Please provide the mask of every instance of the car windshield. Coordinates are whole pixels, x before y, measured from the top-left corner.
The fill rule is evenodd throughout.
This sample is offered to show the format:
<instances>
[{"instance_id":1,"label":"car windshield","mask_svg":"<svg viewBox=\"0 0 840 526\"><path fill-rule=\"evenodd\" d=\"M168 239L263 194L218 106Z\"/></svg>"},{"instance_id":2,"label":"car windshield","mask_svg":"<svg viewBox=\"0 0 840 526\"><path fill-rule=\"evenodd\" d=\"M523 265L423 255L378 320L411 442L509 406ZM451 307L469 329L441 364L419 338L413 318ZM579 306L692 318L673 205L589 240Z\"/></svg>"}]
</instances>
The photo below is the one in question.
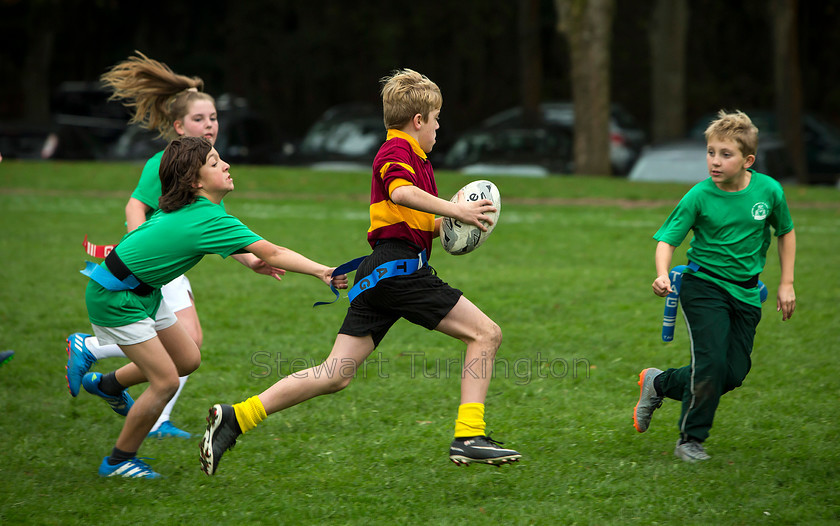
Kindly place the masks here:
<instances>
[{"instance_id":1,"label":"car windshield","mask_svg":"<svg viewBox=\"0 0 840 526\"><path fill-rule=\"evenodd\" d=\"M446 164L450 166L460 166L477 162L517 162L538 163L542 159L567 160L571 145L570 136L563 129L523 128L510 128L502 130L474 132L463 137L456 142L446 156Z\"/></svg>"},{"instance_id":2,"label":"car windshield","mask_svg":"<svg viewBox=\"0 0 840 526\"><path fill-rule=\"evenodd\" d=\"M321 154L326 153L356 156L362 156L374 151L384 141L385 131L381 119L364 117L345 120L322 121L315 124L302 141L301 151L306 154Z\"/></svg>"}]
</instances>

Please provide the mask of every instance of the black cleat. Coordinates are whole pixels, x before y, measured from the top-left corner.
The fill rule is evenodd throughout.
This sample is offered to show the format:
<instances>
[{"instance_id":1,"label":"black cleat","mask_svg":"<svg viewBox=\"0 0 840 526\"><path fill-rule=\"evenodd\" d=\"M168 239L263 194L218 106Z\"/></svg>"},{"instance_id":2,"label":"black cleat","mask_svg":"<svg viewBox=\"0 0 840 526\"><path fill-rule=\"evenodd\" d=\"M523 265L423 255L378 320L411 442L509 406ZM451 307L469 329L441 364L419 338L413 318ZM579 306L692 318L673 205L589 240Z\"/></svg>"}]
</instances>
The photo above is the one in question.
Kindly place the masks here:
<instances>
[{"instance_id":1,"label":"black cleat","mask_svg":"<svg viewBox=\"0 0 840 526\"><path fill-rule=\"evenodd\" d=\"M514 450L500 447L503 443L492 439L487 436L476 436L478 437L457 438L450 444L450 458L456 465L468 465L471 463L481 463L495 465L499 466L504 464L518 461L521 457L521 454Z\"/></svg>"},{"instance_id":2,"label":"black cleat","mask_svg":"<svg viewBox=\"0 0 840 526\"><path fill-rule=\"evenodd\" d=\"M200 444L200 459L202 470L208 475L212 475L216 472L223 453L235 445L237 437L241 434L238 427L234 410L231 405L217 404L210 408L207 420L208 424Z\"/></svg>"}]
</instances>

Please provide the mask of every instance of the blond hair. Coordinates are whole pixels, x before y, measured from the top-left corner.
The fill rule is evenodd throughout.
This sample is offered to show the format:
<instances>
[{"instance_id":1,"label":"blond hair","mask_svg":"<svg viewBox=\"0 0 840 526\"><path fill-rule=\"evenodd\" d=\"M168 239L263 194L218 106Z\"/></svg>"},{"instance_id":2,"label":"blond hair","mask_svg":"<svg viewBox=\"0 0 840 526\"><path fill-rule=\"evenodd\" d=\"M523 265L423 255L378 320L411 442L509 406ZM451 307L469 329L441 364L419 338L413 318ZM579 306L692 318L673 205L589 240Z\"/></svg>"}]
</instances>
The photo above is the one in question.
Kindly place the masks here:
<instances>
[{"instance_id":1,"label":"blond hair","mask_svg":"<svg viewBox=\"0 0 840 526\"><path fill-rule=\"evenodd\" d=\"M712 139L725 140L730 140L737 143L744 157L751 155L755 156L758 144L758 128L754 125L749 117L743 112L739 110L729 113L724 110L720 110L717 115L717 118L710 123L705 132L705 137L707 142Z\"/></svg>"},{"instance_id":2,"label":"blond hair","mask_svg":"<svg viewBox=\"0 0 840 526\"><path fill-rule=\"evenodd\" d=\"M213 97L201 91L205 85L200 77L189 77L175 73L165 64L149 58L139 51L135 51L138 56L133 56L117 64L101 76L101 80L105 87L113 91L108 100L119 100L132 111L132 117L129 122L150 130L157 130L159 135L169 140L177 136L174 126L175 121L183 120L193 102L199 100L207 100L215 106Z\"/></svg>"},{"instance_id":3,"label":"blond hair","mask_svg":"<svg viewBox=\"0 0 840 526\"><path fill-rule=\"evenodd\" d=\"M442 95L438 86L425 76L411 69L406 68L393 71L390 76L383 77L380 81L382 85L381 93L383 105L384 126L389 129L401 128L410 122L416 114L420 114L425 122L431 112L442 107Z\"/></svg>"}]
</instances>

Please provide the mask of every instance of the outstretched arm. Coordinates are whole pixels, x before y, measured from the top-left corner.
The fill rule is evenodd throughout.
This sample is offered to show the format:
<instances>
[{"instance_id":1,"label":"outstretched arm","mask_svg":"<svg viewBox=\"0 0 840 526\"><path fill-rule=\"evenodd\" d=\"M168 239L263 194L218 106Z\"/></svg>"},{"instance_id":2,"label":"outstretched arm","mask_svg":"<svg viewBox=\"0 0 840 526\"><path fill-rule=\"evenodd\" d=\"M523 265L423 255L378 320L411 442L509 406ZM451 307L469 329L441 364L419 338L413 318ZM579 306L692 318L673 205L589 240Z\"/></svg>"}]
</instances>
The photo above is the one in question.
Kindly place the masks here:
<instances>
[{"instance_id":1,"label":"outstretched arm","mask_svg":"<svg viewBox=\"0 0 840 526\"><path fill-rule=\"evenodd\" d=\"M653 290L655 294L661 297L665 297L671 292L673 292L669 276L672 259L676 247L667 243L660 241L657 246L655 254L655 262L657 277L652 285Z\"/></svg>"},{"instance_id":2,"label":"outstretched arm","mask_svg":"<svg viewBox=\"0 0 840 526\"><path fill-rule=\"evenodd\" d=\"M348 280L346 275L336 276L333 280L332 273L335 267L329 267L313 261L294 251L284 247L278 246L266 240L260 240L245 247L246 250L269 265L278 269L309 275L316 277L328 285L332 285L339 289L347 289Z\"/></svg>"},{"instance_id":3,"label":"outstretched arm","mask_svg":"<svg viewBox=\"0 0 840 526\"><path fill-rule=\"evenodd\" d=\"M257 273L273 277L279 281L281 280L286 271L283 269L274 267L268 264L251 253L246 253L244 254L235 254L231 256L243 265Z\"/></svg>"},{"instance_id":4,"label":"outstretched arm","mask_svg":"<svg viewBox=\"0 0 840 526\"><path fill-rule=\"evenodd\" d=\"M781 274L777 295L777 311L782 311L783 321L791 318L795 309L794 272L796 245L795 231L791 231L778 237L777 240Z\"/></svg>"}]
</instances>

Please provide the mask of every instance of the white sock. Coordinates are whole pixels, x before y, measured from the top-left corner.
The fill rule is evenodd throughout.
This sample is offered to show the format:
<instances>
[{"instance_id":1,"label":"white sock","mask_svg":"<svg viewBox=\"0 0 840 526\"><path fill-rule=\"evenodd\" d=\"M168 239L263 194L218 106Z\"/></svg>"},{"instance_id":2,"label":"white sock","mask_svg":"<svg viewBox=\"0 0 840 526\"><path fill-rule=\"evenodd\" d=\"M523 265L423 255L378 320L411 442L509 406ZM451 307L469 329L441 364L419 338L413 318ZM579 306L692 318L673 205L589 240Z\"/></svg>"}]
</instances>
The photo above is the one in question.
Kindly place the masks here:
<instances>
[{"instance_id":1,"label":"white sock","mask_svg":"<svg viewBox=\"0 0 840 526\"><path fill-rule=\"evenodd\" d=\"M97 338L94 336L86 338L84 344L97 360L100 360L106 358L125 357L125 355L118 345L112 344L100 345Z\"/></svg>"},{"instance_id":2,"label":"white sock","mask_svg":"<svg viewBox=\"0 0 840 526\"><path fill-rule=\"evenodd\" d=\"M172 398L167 404L163 410L159 418L153 427L149 432L154 432L159 428L162 423L169 420L174 406L187 380L188 376L183 376L179 378L180 385L174 396Z\"/></svg>"}]
</instances>

